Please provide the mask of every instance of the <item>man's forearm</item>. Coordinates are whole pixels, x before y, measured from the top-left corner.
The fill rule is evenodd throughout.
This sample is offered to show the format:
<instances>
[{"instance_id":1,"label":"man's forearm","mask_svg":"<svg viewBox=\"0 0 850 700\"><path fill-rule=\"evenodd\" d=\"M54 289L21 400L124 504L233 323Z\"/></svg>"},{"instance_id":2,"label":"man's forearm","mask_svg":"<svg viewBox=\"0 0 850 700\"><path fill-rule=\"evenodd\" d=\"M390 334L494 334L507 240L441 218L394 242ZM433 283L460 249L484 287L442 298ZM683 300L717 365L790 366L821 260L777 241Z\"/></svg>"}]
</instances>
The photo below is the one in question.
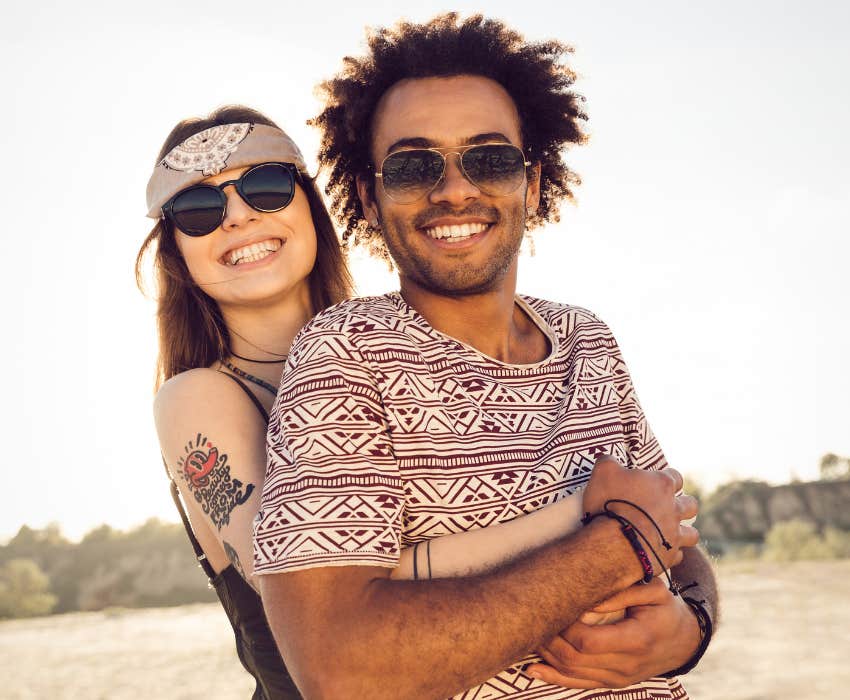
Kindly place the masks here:
<instances>
[{"instance_id":1,"label":"man's forearm","mask_svg":"<svg viewBox=\"0 0 850 700\"><path fill-rule=\"evenodd\" d=\"M360 586L350 584L351 567L322 569L326 580L318 582L314 571L260 577L267 615L290 670L306 698L370 697L409 698L446 697L488 679L541 645L543 641L576 620L583 611L634 582L642 573L636 557L614 522L602 521L484 576L426 581L398 581L375 577ZM286 602L295 598L302 602L296 607Z\"/></svg>"}]
</instances>

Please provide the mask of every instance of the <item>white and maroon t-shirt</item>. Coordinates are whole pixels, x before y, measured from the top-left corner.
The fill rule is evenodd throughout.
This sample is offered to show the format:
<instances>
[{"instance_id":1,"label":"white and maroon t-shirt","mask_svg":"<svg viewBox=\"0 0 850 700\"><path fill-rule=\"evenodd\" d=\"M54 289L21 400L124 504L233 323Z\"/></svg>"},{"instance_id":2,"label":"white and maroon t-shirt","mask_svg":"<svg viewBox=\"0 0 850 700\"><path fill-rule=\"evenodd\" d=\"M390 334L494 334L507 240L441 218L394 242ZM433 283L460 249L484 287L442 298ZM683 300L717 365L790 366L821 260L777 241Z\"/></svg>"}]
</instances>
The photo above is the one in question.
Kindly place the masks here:
<instances>
[{"instance_id":1,"label":"white and maroon t-shirt","mask_svg":"<svg viewBox=\"0 0 850 700\"><path fill-rule=\"evenodd\" d=\"M667 464L640 407L618 347L608 327L585 309L519 296L515 301L549 338L550 352L542 362L526 365L505 364L435 330L395 292L384 296L347 301L321 313L296 337L268 427L268 467L260 512L255 523L255 573L261 574L324 566L356 565L397 566L400 549L420 541L503 522L550 504L586 483L597 455L606 452L631 468L658 469ZM578 691L548 685L520 673L526 659L478 687L457 695L465 700L500 698L686 698L677 680L655 679L622 691Z\"/></svg>"}]
</instances>

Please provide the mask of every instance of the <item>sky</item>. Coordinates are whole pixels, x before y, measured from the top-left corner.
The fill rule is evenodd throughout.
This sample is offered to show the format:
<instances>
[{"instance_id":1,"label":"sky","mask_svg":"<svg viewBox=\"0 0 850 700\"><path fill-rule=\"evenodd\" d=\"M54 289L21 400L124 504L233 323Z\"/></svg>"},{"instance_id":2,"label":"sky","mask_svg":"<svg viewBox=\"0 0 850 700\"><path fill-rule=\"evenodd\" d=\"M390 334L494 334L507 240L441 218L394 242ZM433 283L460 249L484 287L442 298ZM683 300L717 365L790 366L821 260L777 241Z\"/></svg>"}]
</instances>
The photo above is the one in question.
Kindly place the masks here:
<instances>
[{"instance_id":1,"label":"sky","mask_svg":"<svg viewBox=\"0 0 850 700\"><path fill-rule=\"evenodd\" d=\"M590 2L563 1L554 8L539 3L487 2L487 15L500 18L533 40L556 38L575 47L576 90L587 98L589 142L567 154L582 179L575 206L564 206L561 222L534 233L535 254L520 261L519 291L590 308L611 326L620 343L646 413L672 465L708 489L736 477L778 482L817 478L819 458L828 451L850 456L850 212L850 80L850 5L844 2ZM482 6L466 2L254 3L149 1L141 3L43 1L6 10L0 32L0 153L5 160L0 172L7 260L0 282L4 325L2 425L4 506L0 511L0 542L26 524L38 528L55 521L73 539L102 523L125 529L154 516L175 521L151 417L155 339L152 303L136 290L132 263L151 222L145 218L144 191L158 148L176 121L228 103L242 102L269 114L295 138L314 170L318 134L304 123L321 108L315 86L340 68L343 56L363 53L365 27L390 25L402 17L420 21L451 8L470 15ZM395 287L384 265L355 254L353 270L362 294L380 293Z\"/></svg>"}]
</instances>

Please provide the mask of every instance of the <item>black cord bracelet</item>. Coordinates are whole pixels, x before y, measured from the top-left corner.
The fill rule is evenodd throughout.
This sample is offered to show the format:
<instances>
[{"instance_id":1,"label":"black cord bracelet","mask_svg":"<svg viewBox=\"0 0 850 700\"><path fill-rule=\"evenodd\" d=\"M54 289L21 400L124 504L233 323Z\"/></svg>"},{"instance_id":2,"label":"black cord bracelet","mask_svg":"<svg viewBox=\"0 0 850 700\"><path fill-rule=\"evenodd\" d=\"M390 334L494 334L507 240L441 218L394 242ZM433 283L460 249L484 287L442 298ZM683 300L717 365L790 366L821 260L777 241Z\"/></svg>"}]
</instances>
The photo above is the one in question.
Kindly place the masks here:
<instances>
[{"instance_id":1,"label":"black cord bracelet","mask_svg":"<svg viewBox=\"0 0 850 700\"><path fill-rule=\"evenodd\" d=\"M645 584L651 582L654 577L654 569L650 558L641 543L639 537L643 538L643 536L631 522L627 519L612 512L607 510L594 514L586 513L581 522L586 525L596 518L601 516L616 520L620 525L620 530L633 549L644 572L641 582Z\"/></svg>"},{"instance_id":2,"label":"black cord bracelet","mask_svg":"<svg viewBox=\"0 0 850 700\"><path fill-rule=\"evenodd\" d=\"M697 649L690 659L683 665L673 670L660 674L661 677L668 678L684 675L695 668L705 653L711 640L713 632L713 626L709 615L704 605L705 600L699 601L688 596L682 596L683 601L687 603L696 616L700 630L701 638L700 643ZM692 588L696 584L691 584L685 588Z\"/></svg>"},{"instance_id":3,"label":"black cord bracelet","mask_svg":"<svg viewBox=\"0 0 850 700\"><path fill-rule=\"evenodd\" d=\"M641 539L660 565L667 581L669 590L675 595L679 595L678 589L673 581L667 568L647 538L629 519L610 509L610 504L617 503L629 506L639 511L647 518L658 534L665 549L669 550L673 547L664 536L660 528L653 518L642 508L631 501L620 499L609 499L603 505L603 510L597 514L586 513L581 520L582 524L586 525L597 517L604 516L619 522L623 534L629 542L635 552L644 571L644 576L640 581L645 584L650 583L655 575L651 561L640 541Z\"/></svg>"}]
</instances>

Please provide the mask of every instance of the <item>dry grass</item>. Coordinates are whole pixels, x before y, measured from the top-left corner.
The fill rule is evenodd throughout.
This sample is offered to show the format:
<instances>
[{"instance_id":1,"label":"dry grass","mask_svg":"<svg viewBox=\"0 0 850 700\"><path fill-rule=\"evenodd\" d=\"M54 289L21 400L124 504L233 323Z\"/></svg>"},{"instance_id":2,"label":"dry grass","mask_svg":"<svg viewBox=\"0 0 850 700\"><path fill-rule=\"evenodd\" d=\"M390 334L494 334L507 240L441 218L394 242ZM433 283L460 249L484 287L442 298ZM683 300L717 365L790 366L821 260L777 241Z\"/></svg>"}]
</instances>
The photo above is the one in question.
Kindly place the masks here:
<instances>
[{"instance_id":1,"label":"dry grass","mask_svg":"<svg viewBox=\"0 0 850 700\"><path fill-rule=\"evenodd\" d=\"M229 625L217 605L197 605L178 608L70 614L26 621L0 622L0 654L3 684L0 695L9 700L52 698L135 700L139 698L226 700L251 697L251 685L236 661ZM700 667L685 680L693 700L844 700L850 686L850 604L850 561L777 564L750 563L722 566L720 574L724 618L721 629Z\"/></svg>"}]
</instances>

